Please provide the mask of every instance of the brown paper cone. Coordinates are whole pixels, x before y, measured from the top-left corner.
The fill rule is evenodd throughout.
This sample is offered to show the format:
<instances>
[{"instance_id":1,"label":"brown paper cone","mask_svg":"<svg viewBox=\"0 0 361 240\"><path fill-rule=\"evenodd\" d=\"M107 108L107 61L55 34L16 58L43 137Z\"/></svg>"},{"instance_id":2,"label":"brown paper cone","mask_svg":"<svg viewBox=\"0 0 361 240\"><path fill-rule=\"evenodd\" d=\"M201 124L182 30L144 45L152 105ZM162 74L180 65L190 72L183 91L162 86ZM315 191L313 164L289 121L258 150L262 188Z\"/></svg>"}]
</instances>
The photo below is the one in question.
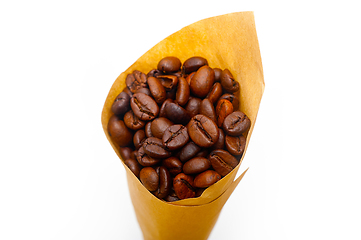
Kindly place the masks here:
<instances>
[{"instance_id":1,"label":"brown paper cone","mask_svg":"<svg viewBox=\"0 0 361 240\"><path fill-rule=\"evenodd\" d=\"M125 86L125 77L136 69L146 73L156 67L160 59L167 56L177 56L182 62L193 56L202 56L208 60L210 67L227 68L231 71L234 77L240 84L240 110L246 114L251 120L251 127L247 136L247 148L255 123L264 87L262 64L254 21L253 12L239 12L205 19L190 25L173 34L157 44L142 56L131 66L116 79L106 99L102 114L102 123L105 134L120 159L119 148L111 141L107 129L107 124L112 114L110 109L115 98ZM130 194L137 218L146 240L180 239L195 240L207 239L216 221L223 206L244 175L246 171L234 181L240 164L229 174L203 192L202 196L192 199L187 199L171 203L168 203L158 199L142 186L140 182L128 168L123 164L127 173L127 178Z\"/></svg>"}]
</instances>

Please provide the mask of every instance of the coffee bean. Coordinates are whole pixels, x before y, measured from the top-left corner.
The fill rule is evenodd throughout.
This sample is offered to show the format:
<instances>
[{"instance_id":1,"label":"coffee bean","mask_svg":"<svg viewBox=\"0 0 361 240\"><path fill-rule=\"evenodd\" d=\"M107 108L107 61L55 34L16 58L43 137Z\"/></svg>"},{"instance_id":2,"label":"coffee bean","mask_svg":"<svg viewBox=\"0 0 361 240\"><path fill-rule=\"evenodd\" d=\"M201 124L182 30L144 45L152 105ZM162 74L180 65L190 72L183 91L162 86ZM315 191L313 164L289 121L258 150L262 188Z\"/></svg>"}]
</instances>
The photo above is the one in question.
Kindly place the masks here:
<instances>
[{"instance_id":1,"label":"coffee bean","mask_svg":"<svg viewBox=\"0 0 361 240\"><path fill-rule=\"evenodd\" d=\"M150 92L157 104L163 103L166 99L166 93L165 89L161 83L160 80L154 77L149 77L148 80L148 84Z\"/></svg>"},{"instance_id":2,"label":"coffee bean","mask_svg":"<svg viewBox=\"0 0 361 240\"><path fill-rule=\"evenodd\" d=\"M245 132L249 129L251 124L250 120L243 112L239 111L235 111L227 116L224 121L223 126L223 128L226 134L233 136L238 136Z\"/></svg>"},{"instance_id":3,"label":"coffee bean","mask_svg":"<svg viewBox=\"0 0 361 240\"><path fill-rule=\"evenodd\" d=\"M163 86L167 92L174 90L176 93L176 89L179 80L177 76L171 75L161 75L157 77L160 81Z\"/></svg>"},{"instance_id":4,"label":"coffee bean","mask_svg":"<svg viewBox=\"0 0 361 240\"><path fill-rule=\"evenodd\" d=\"M159 183L159 176L154 168L150 167L146 167L140 170L140 180L144 186L144 187L150 191L155 191L158 189Z\"/></svg>"},{"instance_id":5,"label":"coffee bean","mask_svg":"<svg viewBox=\"0 0 361 240\"><path fill-rule=\"evenodd\" d=\"M181 62L177 57L169 56L160 60L158 64L157 69L165 73L170 73L179 71L181 68Z\"/></svg>"},{"instance_id":6,"label":"coffee bean","mask_svg":"<svg viewBox=\"0 0 361 240\"><path fill-rule=\"evenodd\" d=\"M131 101L131 107L134 113L139 119L144 120L151 120L158 116L159 110L159 108L156 102L149 96L143 93L137 93L132 96Z\"/></svg>"},{"instance_id":7,"label":"coffee bean","mask_svg":"<svg viewBox=\"0 0 361 240\"><path fill-rule=\"evenodd\" d=\"M211 147L210 149L213 150L219 149L223 149L225 145L225 136L224 131L220 128L218 128L219 136L219 137L216 143L212 146Z\"/></svg>"},{"instance_id":8,"label":"coffee bean","mask_svg":"<svg viewBox=\"0 0 361 240\"><path fill-rule=\"evenodd\" d=\"M211 162L213 169L218 172L221 176L225 176L233 170L238 164L238 163L237 159L228 152L224 150L220 149L211 152L209 156L209 159Z\"/></svg>"},{"instance_id":9,"label":"coffee bean","mask_svg":"<svg viewBox=\"0 0 361 240\"><path fill-rule=\"evenodd\" d=\"M169 102L165 107L166 117L167 115L168 119L172 121L173 123L178 124L186 125L189 121L191 118L188 112L182 107L176 103Z\"/></svg>"},{"instance_id":10,"label":"coffee bean","mask_svg":"<svg viewBox=\"0 0 361 240\"><path fill-rule=\"evenodd\" d=\"M133 143L136 149L139 149L142 145L144 141L146 138L145 131L142 129L139 130L134 134L133 139Z\"/></svg>"},{"instance_id":11,"label":"coffee bean","mask_svg":"<svg viewBox=\"0 0 361 240\"><path fill-rule=\"evenodd\" d=\"M213 68L215 75L215 82L220 82L220 79L222 71L220 68Z\"/></svg>"},{"instance_id":12,"label":"coffee bean","mask_svg":"<svg viewBox=\"0 0 361 240\"><path fill-rule=\"evenodd\" d=\"M209 154L208 148L204 148L206 149L203 149L194 156L197 157L204 157L204 158L208 157L208 153Z\"/></svg>"},{"instance_id":13,"label":"coffee bean","mask_svg":"<svg viewBox=\"0 0 361 240\"><path fill-rule=\"evenodd\" d=\"M201 147L196 144L192 141L190 141L182 148L179 154L179 157L180 161L184 163L185 162L194 157L197 153L201 151Z\"/></svg>"},{"instance_id":14,"label":"coffee bean","mask_svg":"<svg viewBox=\"0 0 361 240\"><path fill-rule=\"evenodd\" d=\"M167 118L166 112L165 109L168 103L172 103L175 101L171 100L173 99L167 98L163 103L161 106L159 113L159 117L163 117Z\"/></svg>"},{"instance_id":15,"label":"coffee bean","mask_svg":"<svg viewBox=\"0 0 361 240\"><path fill-rule=\"evenodd\" d=\"M231 136L227 135L225 139L225 144L228 151L233 155L242 155L245 149L246 142L246 138L242 135L238 136Z\"/></svg>"},{"instance_id":16,"label":"coffee bean","mask_svg":"<svg viewBox=\"0 0 361 240\"><path fill-rule=\"evenodd\" d=\"M176 101L179 105L183 106L188 102L190 94L190 91L189 86L185 78L181 77L180 76L176 94Z\"/></svg>"},{"instance_id":17,"label":"coffee bean","mask_svg":"<svg viewBox=\"0 0 361 240\"><path fill-rule=\"evenodd\" d=\"M168 149L172 151L175 150L182 148L189 140L189 137L187 127L184 126L180 124L176 124L169 127L168 127L164 133L162 140L163 141L163 145Z\"/></svg>"},{"instance_id":18,"label":"coffee bean","mask_svg":"<svg viewBox=\"0 0 361 240\"><path fill-rule=\"evenodd\" d=\"M199 56L195 56L188 59L183 63L183 67L182 67L185 74L189 74L189 73L197 71L199 68L205 65L208 65L208 61L204 58Z\"/></svg>"},{"instance_id":19,"label":"coffee bean","mask_svg":"<svg viewBox=\"0 0 361 240\"><path fill-rule=\"evenodd\" d=\"M233 107L232 103L225 99L222 99L217 102L216 111L217 119L217 123L218 127L222 127L224 120L227 116L233 112Z\"/></svg>"},{"instance_id":20,"label":"coffee bean","mask_svg":"<svg viewBox=\"0 0 361 240\"><path fill-rule=\"evenodd\" d=\"M228 69L224 69L221 74L220 79L221 84L224 90L231 93L236 92L239 90L239 83L234 79L232 74L231 73Z\"/></svg>"},{"instance_id":21,"label":"coffee bean","mask_svg":"<svg viewBox=\"0 0 361 240\"><path fill-rule=\"evenodd\" d=\"M193 186L193 177L185 174L184 173L180 173L174 178L173 183L173 187L175 192L179 199L193 198L195 195L195 190Z\"/></svg>"},{"instance_id":22,"label":"coffee bean","mask_svg":"<svg viewBox=\"0 0 361 240\"><path fill-rule=\"evenodd\" d=\"M120 116L124 114L128 111L130 110L130 97L127 93L123 92L121 92L116 98L113 103L111 109L114 114Z\"/></svg>"},{"instance_id":23,"label":"coffee bean","mask_svg":"<svg viewBox=\"0 0 361 240\"><path fill-rule=\"evenodd\" d=\"M132 74L128 74L126 78L126 84L129 89L132 93L135 93L138 89L143 87L147 87L147 79L145 74L137 70L134 70Z\"/></svg>"},{"instance_id":24,"label":"coffee bean","mask_svg":"<svg viewBox=\"0 0 361 240\"><path fill-rule=\"evenodd\" d=\"M154 137L151 131L151 126L152 122L147 122L145 126L145 131L146 137Z\"/></svg>"},{"instance_id":25,"label":"coffee bean","mask_svg":"<svg viewBox=\"0 0 361 240\"><path fill-rule=\"evenodd\" d=\"M139 150L134 154L136 155L136 159L139 163L141 165L145 167L152 166L156 165L157 164L161 161L161 159L155 158L153 158L146 154L144 149L143 146L139 148Z\"/></svg>"},{"instance_id":26,"label":"coffee bean","mask_svg":"<svg viewBox=\"0 0 361 240\"><path fill-rule=\"evenodd\" d=\"M149 88L142 87L138 89L134 92L137 93L143 93L149 96L152 96L150 91Z\"/></svg>"},{"instance_id":27,"label":"coffee bean","mask_svg":"<svg viewBox=\"0 0 361 240\"><path fill-rule=\"evenodd\" d=\"M136 116L132 110L129 110L124 116L124 122L127 127L133 130L138 130L144 127L145 126L145 122L141 120Z\"/></svg>"},{"instance_id":28,"label":"coffee bean","mask_svg":"<svg viewBox=\"0 0 361 240\"><path fill-rule=\"evenodd\" d=\"M135 176L139 178L141 167L141 166L137 161L137 160L129 158L130 159L125 160L124 162L127 167L133 172Z\"/></svg>"},{"instance_id":29,"label":"coffee bean","mask_svg":"<svg viewBox=\"0 0 361 240\"><path fill-rule=\"evenodd\" d=\"M169 195L170 191L172 187L172 180L169 172L166 167L160 166L156 168L156 171L159 177L159 185L157 190L153 192L154 195L160 199L162 199Z\"/></svg>"},{"instance_id":30,"label":"coffee bean","mask_svg":"<svg viewBox=\"0 0 361 240\"><path fill-rule=\"evenodd\" d=\"M212 103L212 104L216 103L222 94L222 87L220 83L219 82L215 82L212 87L207 96L205 97L208 98Z\"/></svg>"},{"instance_id":31,"label":"coffee bean","mask_svg":"<svg viewBox=\"0 0 361 240\"><path fill-rule=\"evenodd\" d=\"M213 69L208 66L204 66L198 69L198 70L192 78L190 82L190 89L193 94L198 97L203 98L208 94L210 90L214 83L214 73Z\"/></svg>"},{"instance_id":32,"label":"coffee bean","mask_svg":"<svg viewBox=\"0 0 361 240\"><path fill-rule=\"evenodd\" d=\"M211 167L211 163L210 162L207 158L201 157L195 157L186 162L183 166L183 172L186 174L197 174L205 171Z\"/></svg>"},{"instance_id":33,"label":"coffee bean","mask_svg":"<svg viewBox=\"0 0 361 240\"><path fill-rule=\"evenodd\" d=\"M132 150L133 152L132 148L128 147L121 147L119 150L119 152L123 160L131 158Z\"/></svg>"},{"instance_id":34,"label":"coffee bean","mask_svg":"<svg viewBox=\"0 0 361 240\"><path fill-rule=\"evenodd\" d=\"M188 133L193 142L194 142L201 147L209 147L216 143L219 137L218 128L214 121L213 121L209 118L203 115L199 114L199 115L194 116L189 123L187 127L188 127Z\"/></svg>"},{"instance_id":35,"label":"coffee bean","mask_svg":"<svg viewBox=\"0 0 361 240\"><path fill-rule=\"evenodd\" d=\"M203 99L200 105L200 109L199 114L205 115L205 116L209 117L212 121L216 122L216 113L213 104L209 99L205 98L206 99Z\"/></svg>"},{"instance_id":36,"label":"coffee bean","mask_svg":"<svg viewBox=\"0 0 361 240\"><path fill-rule=\"evenodd\" d=\"M153 77L157 77L163 74L162 71L161 71L157 69L152 69L152 70L148 72L146 76L148 77L146 78Z\"/></svg>"},{"instance_id":37,"label":"coffee bean","mask_svg":"<svg viewBox=\"0 0 361 240\"><path fill-rule=\"evenodd\" d=\"M107 127L108 129L109 136L110 136L114 143L120 147L124 147L129 145L132 143L133 135L133 134L130 129L127 128L125 124L120 118L115 115L113 115L109 120Z\"/></svg>"},{"instance_id":38,"label":"coffee bean","mask_svg":"<svg viewBox=\"0 0 361 240\"><path fill-rule=\"evenodd\" d=\"M207 170L197 175L194 180L194 186L200 188L206 188L212 185L221 179L221 175L219 174L215 171L211 170Z\"/></svg>"},{"instance_id":39,"label":"coffee bean","mask_svg":"<svg viewBox=\"0 0 361 240\"><path fill-rule=\"evenodd\" d=\"M176 157L172 156L172 157L167 158L162 161L162 165L168 169L171 174L171 175L175 176L182 172L183 163Z\"/></svg>"},{"instance_id":40,"label":"coffee bean","mask_svg":"<svg viewBox=\"0 0 361 240\"><path fill-rule=\"evenodd\" d=\"M198 114L199 114L200 110L200 106L202 101L200 98L190 97L185 108L186 112L187 111L191 118Z\"/></svg>"},{"instance_id":41,"label":"coffee bean","mask_svg":"<svg viewBox=\"0 0 361 240\"><path fill-rule=\"evenodd\" d=\"M168 118L160 117L159 118L155 118L152 122L151 126L151 130L152 134L154 137L162 139L163 135L167 128L173 125L173 124Z\"/></svg>"},{"instance_id":42,"label":"coffee bean","mask_svg":"<svg viewBox=\"0 0 361 240\"><path fill-rule=\"evenodd\" d=\"M197 72L194 72L190 73L186 78L186 82L187 80L188 86L190 84L191 80L195 74Z\"/></svg>"},{"instance_id":43,"label":"coffee bean","mask_svg":"<svg viewBox=\"0 0 361 240\"><path fill-rule=\"evenodd\" d=\"M235 111L239 109L239 101L238 97L233 94L227 93L223 94L219 99L219 100L224 99L225 99L231 102L233 106L233 110Z\"/></svg>"},{"instance_id":44,"label":"coffee bean","mask_svg":"<svg viewBox=\"0 0 361 240\"><path fill-rule=\"evenodd\" d=\"M172 188L169 194L169 195L164 198L165 201L170 202L178 201L180 200L177 196L173 188Z\"/></svg>"},{"instance_id":45,"label":"coffee bean","mask_svg":"<svg viewBox=\"0 0 361 240\"><path fill-rule=\"evenodd\" d=\"M165 147L161 139L153 137L152 137L145 139L145 140L142 147L147 155L153 158L167 158L171 156L171 152L165 149Z\"/></svg>"}]
</instances>

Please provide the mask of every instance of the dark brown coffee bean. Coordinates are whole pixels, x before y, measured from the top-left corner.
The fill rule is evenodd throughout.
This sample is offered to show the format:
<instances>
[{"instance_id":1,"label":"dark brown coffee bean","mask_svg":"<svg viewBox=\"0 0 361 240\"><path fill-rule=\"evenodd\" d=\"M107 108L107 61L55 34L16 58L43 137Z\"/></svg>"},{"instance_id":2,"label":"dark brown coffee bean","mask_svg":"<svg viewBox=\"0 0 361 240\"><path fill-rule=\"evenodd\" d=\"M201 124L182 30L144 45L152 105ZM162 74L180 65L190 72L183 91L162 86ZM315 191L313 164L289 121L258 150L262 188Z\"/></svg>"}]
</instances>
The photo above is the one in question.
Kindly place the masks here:
<instances>
[{"instance_id":1,"label":"dark brown coffee bean","mask_svg":"<svg viewBox=\"0 0 361 240\"><path fill-rule=\"evenodd\" d=\"M218 140L217 141L210 149L213 150L220 149L224 149L225 143L225 136L224 131L220 128L218 128L219 136Z\"/></svg>"},{"instance_id":2,"label":"dark brown coffee bean","mask_svg":"<svg viewBox=\"0 0 361 240\"><path fill-rule=\"evenodd\" d=\"M163 74L160 70L156 69L153 69L147 73L147 78L152 77L157 77Z\"/></svg>"},{"instance_id":3,"label":"dark brown coffee bean","mask_svg":"<svg viewBox=\"0 0 361 240\"><path fill-rule=\"evenodd\" d=\"M243 112L239 111L235 111L227 116L224 121L223 126L223 128L226 134L233 136L238 136L245 132L249 129L251 124L250 120Z\"/></svg>"},{"instance_id":4,"label":"dark brown coffee bean","mask_svg":"<svg viewBox=\"0 0 361 240\"><path fill-rule=\"evenodd\" d=\"M213 68L215 75L215 82L220 82L220 78L222 71L220 68Z\"/></svg>"},{"instance_id":5,"label":"dark brown coffee bean","mask_svg":"<svg viewBox=\"0 0 361 240\"><path fill-rule=\"evenodd\" d=\"M193 94L198 97L203 98L208 94L214 83L214 73L213 69L208 66L204 66L198 69L198 70L192 78L190 82L190 89Z\"/></svg>"},{"instance_id":6,"label":"dark brown coffee bean","mask_svg":"<svg viewBox=\"0 0 361 240\"><path fill-rule=\"evenodd\" d=\"M212 87L210 91L206 97L207 98L212 102L212 104L216 103L221 96L222 94L222 87L220 83L219 82L215 82Z\"/></svg>"},{"instance_id":7,"label":"dark brown coffee bean","mask_svg":"<svg viewBox=\"0 0 361 240\"><path fill-rule=\"evenodd\" d=\"M200 105L200 109L199 114L205 115L205 116L209 117L212 121L216 122L216 114L213 103L210 100L206 98L204 99L203 99Z\"/></svg>"},{"instance_id":8,"label":"dark brown coffee bean","mask_svg":"<svg viewBox=\"0 0 361 240\"><path fill-rule=\"evenodd\" d=\"M124 162L127 167L132 171L137 178L139 178L141 168L142 168L140 164L137 161L137 160L129 158L130 159L125 160Z\"/></svg>"},{"instance_id":9,"label":"dark brown coffee bean","mask_svg":"<svg viewBox=\"0 0 361 240\"><path fill-rule=\"evenodd\" d=\"M165 73L170 73L179 71L181 68L181 62L177 57L169 56L160 60L158 64L157 69Z\"/></svg>"},{"instance_id":10,"label":"dark brown coffee bean","mask_svg":"<svg viewBox=\"0 0 361 240\"><path fill-rule=\"evenodd\" d=\"M165 89L161 83L160 80L154 77L149 77L147 81L148 81L148 84L150 92L157 104L163 103L166 99L166 93Z\"/></svg>"},{"instance_id":11,"label":"dark brown coffee bean","mask_svg":"<svg viewBox=\"0 0 361 240\"><path fill-rule=\"evenodd\" d=\"M170 191L172 187L172 180L169 172L165 167L161 166L160 166L156 168L156 171L159 176L159 185L157 190L153 192L154 195L160 199L162 199L169 195Z\"/></svg>"},{"instance_id":12,"label":"dark brown coffee bean","mask_svg":"<svg viewBox=\"0 0 361 240\"><path fill-rule=\"evenodd\" d=\"M132 152L133 151L132 148L128 147L121 147L119 150L119 152L121 156L122 159L125 160L131 158Z\"/></svg>"},{"instance_id":13,"label":"dark brown coffee bean","mask_svg":"<svg viewBox=\"0 0 361 240\"><path fill-rule=\"evenodd\" d=\"M166 98L169 99L175 100L176 98L176 96L177 88L174 88L169 91L166 91Z\"/></svg>"},{"instance_id":14,"label":"dark brown coffee bean","mask_svg":"<svg viewBox=\"0 0 361 240\"><path fill-rule=\"evenodd\" d=\"M177 195L179 199L193 198L195 195L195 190L193 186L193 177L185 174L184 173L180 173L174 178L173 182L173 186L174 190Z\"/></svg>"},{"instance_id":15,"label":"dark brown coffee bean","mask_svg":"<svg viewBox=\"0 0 361 240\"><path fill-rule=\"evenodd\" d=\"M213 169L218 172L221 176L225 176L235 168L238 164L239 163L236 158L226 151L221 149L219 149L211 152L209 156L209 159L211 162Z\"/></svg>"},{"instance_id":16,"label":"dark brown coffee bean","mask_svg":"<svg viewBox=\"0 0 361 240\"><path fill-rule=\"evenodd\" d=\"M165 109L168 103L172 103L175 101L171 100L173 99L167 98L163 103L161 106L159 113L159 117L163 117L167 118L166 112Z\"/></svg>"},{"instance_id":17,"label":"dark brown coffee bean","mask_svg":"<svg viewBox=\"0 0 361 240\"><path fill-rule=\"evenodd\" d=\"M107 126L109 135L114 143L120 147L125 147L131 144L132 143L133 135L132 131L126 127L125 123L118 117L114 114L109 120L109 121Z\"/></svg>"},{"instance_id":18,"label":"dark brown coffee bean","mask_svg":"<svg viewBox=\"0 0 361 240\"><path fill-rule=\"evenodd\" d=\"M238 136L231 136L227 135L225 139L225 144L227 149L231 154L236 155L242 155L245 149L246 142L246 138L242 135Z\"/></svg>"},{"instance_id":19,"label":"dark brown coffee bean","mask_svg":"<svg viewBox=\"0 0 361 240\"><path fill-rule=\"evenodd\" d=\"M205 65L208 65L208 61L204 58L202 57L196 56L188 59L183 63L183 69L184 73L189 74L189 73L197 71L199 68Z\"/></svg>"},{"instance_id":20,"label":"dark brown coffee bean","mask_svg":"<svg viewBox=\"0 0 361 240\"><path fill-rule=\"evenodd\" d=\"M220 79L221 84L224 90L231 93L236 92L239 90L239 83L234 79L232 74L231 73L228 69L224 69L221 74Z\"/></svg>"},{"instance_id":21,"label":"dark brown coffee bean","mask_svg":"<svg viewBox=\"0 0 361 240\"><path fill-rule=\"evenodd\" d=\"M204 149L202 150L195 155L195 157L204 157L204 158L208 157L209 152L208 149Z\"/></svg>"},{"instance_id":22,"label":"dark brown coffee bean","mask_svg":"<svg viewBox=\"0 0 361 240\"><path fill-rule=\"evenodd\" d=\"M231 102L233 106L233 110L235 111L239 109L239 101L238 96L237 98L234 94L226 93L227 94L223 94L219 99L219 100L224 99L225 99Z\"/></svg>"},{"instance_id":23,"label":"dark brown coffee bean","mask_svg":"<svg viewBox=\"0 0 361 240\"><path fill-rule=\"evenodd\" d=\"M211 163L210 162L207 158L201 157L195 157L186 162L183 166L183 172L186 174L197 174L205 171L211 167Z\"/></svg>"},{"instance_id":24,"label":"dark brown coffee bean","mask_svg":"<svg viewBox=\"0 0 361 240\"><path fill-rule=\"evenodd\" d=\"M231 102L225 99L222 99L217 102L216 111L217 119L217 123L218 127L222 127L223 122L226 117L233 112L233 106Z\"/></svg>"},{"instance_id":25,"label":"dark brown coffee bean","mask_svg":"<svg viewBox=\"0 0 361 240\"><path fill-rule=\"evenodd\" d=\"M188 102L190 94L190 91L189 86L185 78L181 77L180 76L176 94L176 101L179 105L183 106Z\"/></svg>"},{"instance_id":26,"label":"dark brown coffee bean","mask_svg":"<svg viewBox=\"0 0 361 240\"><path fill-rule=\"evenodd\" d=\"M147 87L147 79L145 74L137 70L134 70L132 74L128 74L126 78L126 84L129 89L132 93L135 93L138 89L143 87Z\"/></svg>"},{"instance_id":27,"label":"dark brown coffee bean","mask_svg":"<svg viewBox=\"0 0 361 240\"><path fill-rule=\"evenodd\" d=\"M201 173L196 176L194 180L194 186L200 188L206 188L212 185L221 179L221 175L215 171L211 170L207 170L207 171Z\"/></svg>"},{"instance_id":28,"label":"dark brown coffee bean","mask_svg":"<svg viewBox=\"0 0 361 240\"><path fill-rule=\"evenodd\" d=\"M182 148L179 154L179 157L180 161L184 163L185 162L194 157L197 153L201 151L201 147L194 143L195 142L190 141Z\"/></svg>"},{"instance_id":29,"label":"dark brown coffee bean","mask_svg":"<svg viewBox=\"0 0 361 240\"><path fill-rule=\"evenodd\" d=\"M143 93L147 95L152 97L151 93L149 89L150 88L147 88L143 87L138 89L134 92L137 93Z\"/></svg>"},{"instance_id":30,"label":"dark brown coffee bean","mask_svg":"<svg viewBox=\"0 0 361 240\"><path fill-rule=\"evenodd\" d=\"M157 77L160 81L163 86L167 92L174 90L176 91L176 86L177 88L178 82L179 80L177 76L171 75L161 75Z\"/></svg>"},{"instance_id":31,"label":"dark brown coffee bean","mask_svg":"<svg viewBox=\"0 0 361 240\"><path fill-rule=\"evenodd\" d=\"M154 137L151 131L151 126L152 122L147 122L145 126L145 131L146 137Z\"/></svg>"},{"instance_id":32,"label":"dark brown coffee bean","mask_svg":"<svg viewBox=\"0 0 361 240\"><path fill-rule=\"evenodd\" d=\"M129 158L137 160L137 156L138 150L135 150L131 152L131 157Z\"/></svg>"},{"instance_id":33,"label":"dark brown coffee bean","mask_svg":"<svg viewBox=\"0 0 361 240\"><path fill-rule=\"evenodd\" d=\"M215 122L214 122L209 118L203 115L199 114L199 115L194 116L189 123L187 127L188 127L188 133L193 142L194 142L201 147L210 147L217 142L219 136L218 129L218 128Z\"/></svg>"},{"instance_id":34,"label":"dark brown coffee bean","mask_svg":"<svg viewBox=\"0 0 361 240\"><path fill-rule=\"evenodd\" d=\"M128 111L130 110L130 96L126 93L125 92L121 92L116 98L112 105L111 109L114 114L120 116L124 114Z\"/></svg>"},{"instance_id":35,"label":"dark brown coffee bean","mask_svg":"<svg viewBox=\"0 0 361 240\"><path fill-rule=\"evenodd\" d=\"M171 152L165 149L165 147L161 139L153 137L145 139L145 140L142 147L147 155L153 158L167 158L171 156Z\"/></svg>"},{"instance_id":36,"label":"dark brown coffee bean","mask_svg":"<svg viewBox=\"0 0 361 240\"><path fill-rule=\"evenodd\" d=\"M140 172L140 180L146 189L150 191L155 191L158 189L159 183L159 176L154 168L150 167L144 167L146 168L142 168Z\"/></svg>"},{"instance_id":37,"label":"dark brown coffee bean","mask_svg":"<svg viewBox=\"0 0 361 240\"><path fill-rule=\"evenodd\" d=\"M151 157L145 153L143 146L142 147L141 146L137 152L136 150L135 157L136 155L136 160L138 161L140 165L145 166L143 167L153 166L161 162L161 159Z\"/></svg>"},{"instance_id":38,"label":"dark brown coffee bean","mask_svg":"<svg viewBox=\"0 0 361 240\"><path fill-rule=\"evenodd\" d=\"M189 137L187 127L184 126L180 124L176 124L169 127L168 127L164 133L162 140L163 141L163 145L168 149L172 151L175 150L182 148L189 140Z\"/></svg>"},{"instance_id":39,"label":"dark brown coffee bean","mask_svg":"<svg viewBox=\"0 0 361 240\"><path fill-rule=\"evenodd\" d=\"M173 156L168 158L162 161L162 165L168 169L171 174L171 175L175 176L182 172L183 163L176 157Z\"/></svg>"},{"instance_id":40,"label":"dark brown coffee bean","mask_svg":"<svg viewBox=\"0 0 361 240\"><path fill-rule=\"evenodd\" d=\"M202 100L199 98L190 97L185 108L186 110L189 114L191 118L200 113L200 107Z\"/></svg>"},{"instance_id":41,"label":"dark brown coffee bean","mask_svg":"<svg viewBox=\"0 0 361 240\"><path fill-rule=\"evenodd\" d=\"M156 102L149 96L143 93L137 93L132 96L130 105L134 113L139 119L144 120L151 120L158 116L159 110L159 108Z\"/></svg>"},{"instance_id":42,"label":"dark brown coffee bean","mask_svg":"<svg viewBox=\"0 0 361 240\"><path fill-rule=\"evenodd\" d=\"M187 76L186 79L186 80L188 84L189 85L192 78L196 72L193 72Z\"/></svg>"},{"instance_id":43,"label":"dark brown coffee bean","mask_svg":"<svg viewBox=\"0 0 361 240\"><path fill-rule=\"evenodd\" d=\"M162 117L158 117L160 118L156 118L152 121L151 128L152 135L157 138L162 139L163 136L166 129L172 125L173 125L173 121L172 123L169 119Z\"/></svg>"},{"instance_id":44,"label":"dark brown coffee bean","mask_svg":"<svg viewBox=\"0 0 361 240\"><path fill-rule=\"evenodd\" d=\"M145 126L145 122L141 120L136 116L132 110L129 110L124 116L124 122L127 127L133 130L138 130L144 127Z\"/></svg>"},{"instance_id":45,"label":"dark brown coffee bean","mask_svg":"<svg viewBox=\"0 0 361 240\"><path fill-rule=\"evenodd\" d=\"M170 102L165 107L166 117L167 115L168 119L172 121L173 123L178 124L186 125L189 121L191 118L188 112L182 107L179 104Z\"/></svg>"},{"instance_id":46,"label":"dark brown coffee bean","mask_svg":"<svg viewBox=\"0 0 361 240\"><path fill-rule=\"evenodd\" d=\"M144 141L146 138L145 131L142 129L139 130L134 134L133 139L133 143L136 149L139 149L142 145Z\"/></svg>"},{"instance_id":47,"label":"dark brown coffee bean","mask_svg":"<svg viewBox=\"0 0 361 240\"><path fill-rule=\"evenodd\" d=\"M165 201L170 202L178 201L180 200L177 196L173 188L172 188L169 194L169 195L164 198Z\"/></svg>"}]
</instances>

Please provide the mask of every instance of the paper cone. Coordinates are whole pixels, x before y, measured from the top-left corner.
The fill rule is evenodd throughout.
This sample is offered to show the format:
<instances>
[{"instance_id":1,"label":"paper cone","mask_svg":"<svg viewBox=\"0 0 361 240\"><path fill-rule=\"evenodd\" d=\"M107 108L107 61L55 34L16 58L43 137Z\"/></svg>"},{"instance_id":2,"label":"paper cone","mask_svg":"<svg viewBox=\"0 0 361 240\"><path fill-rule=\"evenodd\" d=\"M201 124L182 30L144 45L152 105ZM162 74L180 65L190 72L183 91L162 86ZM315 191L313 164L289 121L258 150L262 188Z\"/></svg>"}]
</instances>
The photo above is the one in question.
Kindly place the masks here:
<instances>
[{"instance_id":1,"label":"paper cone","mask_svg":"<svg viewBox=\"0 0 361 240\"><path fill-rule=\"evenodd\" d=\"M247 148L255 123L261 99L264 89L263 71L253 12L241 12L223 15L202 20L186 27L168 37L160 42L143 55L137 61L118 77L111 88L104 105L102 116L102 123L104 131L110 143L121 160L119 149L112 141L107 130L107 123L112 115L111 108L113 101L125 86L125 79L128 74L136 70L146 73L157 66L158 61L167 56L177 56L182 62L193 56L201 56L207 59L210 67L227 68L231 71L234 77L240 84L240 110L246 114L251 120L251 126L247 136ZM240 164L230 173L215 184L206 189L200 197L169 203L162 201L151 194L125 165L130 195L140 227L146 240L158 240L179 239L196 240L207 239L218 217L223 206L244 175L246 171L234 181L237 172L245 154L243 154Z\"/></svg>"}]
</instances>

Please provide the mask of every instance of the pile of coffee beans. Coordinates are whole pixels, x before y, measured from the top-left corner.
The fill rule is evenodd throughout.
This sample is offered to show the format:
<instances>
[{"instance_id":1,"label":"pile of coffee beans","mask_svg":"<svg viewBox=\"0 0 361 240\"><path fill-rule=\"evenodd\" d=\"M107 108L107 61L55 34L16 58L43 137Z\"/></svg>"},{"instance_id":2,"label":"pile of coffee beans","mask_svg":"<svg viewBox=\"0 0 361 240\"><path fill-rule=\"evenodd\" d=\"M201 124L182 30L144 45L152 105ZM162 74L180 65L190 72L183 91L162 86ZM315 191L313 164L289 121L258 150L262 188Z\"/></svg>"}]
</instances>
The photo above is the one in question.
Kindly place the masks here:
<instances>
[{"instance_id":1,"label":"pile of coffee beans","mask_svg":"<svg viewBox=\"0 0 361 240\"><path fill-rule=\"evenodd\" d=\"M239 111L239 84L228 69L211 68L205 58L197 56L189 58L182 64L177 57L169 56L160 60L157 66L146 74L137 70L126 76L126 86L113 102L111 109L114 114L108 121L108 132L113 142L119 147L121 156L128 167L140 180L145 187L157 197L166 201L173 201L200 196L204 189L215 183L230 172L237 166L245 148L247 133L250 127L250 120L243 112Z\"/></svg>"}]
</instances>

